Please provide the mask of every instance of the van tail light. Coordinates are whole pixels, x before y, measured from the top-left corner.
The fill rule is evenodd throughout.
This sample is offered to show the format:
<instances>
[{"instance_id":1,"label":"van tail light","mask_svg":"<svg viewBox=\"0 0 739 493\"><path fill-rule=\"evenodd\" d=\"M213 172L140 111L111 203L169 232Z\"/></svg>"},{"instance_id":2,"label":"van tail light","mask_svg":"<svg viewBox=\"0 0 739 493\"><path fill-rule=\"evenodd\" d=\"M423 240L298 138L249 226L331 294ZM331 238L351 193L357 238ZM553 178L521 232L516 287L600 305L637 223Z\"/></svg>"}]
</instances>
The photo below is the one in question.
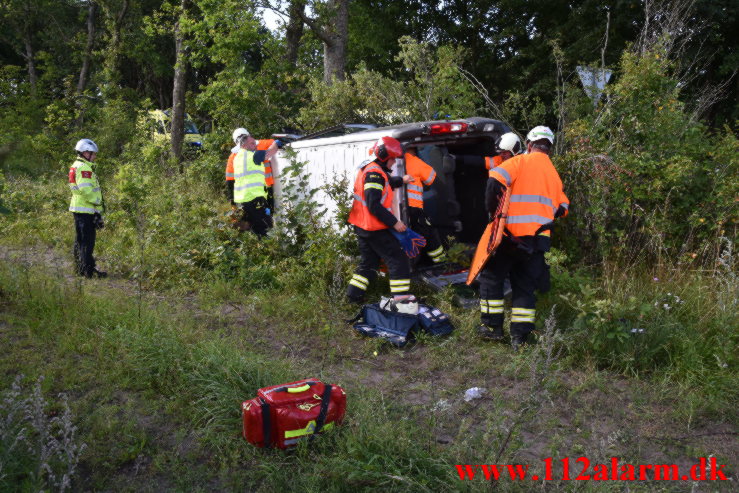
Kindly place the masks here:
<instances>
[{"instance_id":1,"label":"van tail light","mask_svg":"<svg viewBox=\"0 0 739 493\"><path fill-rule=\"evenodd\" d=\"M441 134L458 133L465 133L468 129L468 124L461 122L445 122L443 123L435 123L430 126L430 134L435 135Z\"/></svg>"}]
</instances>

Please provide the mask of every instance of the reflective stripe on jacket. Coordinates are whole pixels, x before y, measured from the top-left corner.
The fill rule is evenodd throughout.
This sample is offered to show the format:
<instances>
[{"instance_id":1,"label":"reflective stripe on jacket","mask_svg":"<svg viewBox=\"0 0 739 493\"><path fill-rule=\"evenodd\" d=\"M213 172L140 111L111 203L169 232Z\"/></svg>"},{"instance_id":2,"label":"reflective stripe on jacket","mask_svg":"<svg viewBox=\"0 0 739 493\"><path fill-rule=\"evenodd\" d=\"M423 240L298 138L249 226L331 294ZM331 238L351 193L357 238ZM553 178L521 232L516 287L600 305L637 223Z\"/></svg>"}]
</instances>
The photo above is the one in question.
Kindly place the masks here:
<instances>
[{"instance_id":1,"label":"reflective stripe on jacket","mask_svg":"<svg viewBox=\"0 0 739 493\"><path fill-rule=\"evenodd\" d=\"M534 152L527 154L522 154L507 160L490 171L490 176L511 189L510 203L507 216L506 228L515 237L534 236L542 225L552 222L556 211L561 205L566 210L569 206L569 200L563 191L562 182L548 155L541 152ZM550 234L546 231L540 234Z\"/></svg>"},{"instance_id":2,"label":"reflective stripe on jacket","mask_svg":"<svg viewBox=\"0 0 739 493\"><path fill-rule=\"evenodd\" d=\"M241 148L234 159L234 203L241 203L249 202L257 198L262 197L266 198L267 195L265 187L265 176L264 165L254 163L254 152Z\"/></svg>"},{"instance_id":3,"label":"reflective stripe on jacket","mask_svg":"<svg viewBox=\"0 0 739 493\"><path fill-rule=\"evenodd\" d=\"M68 176L69 186L72 194L69 211L79 213L86 213L91 214L104 212L101 189L97 177L92 168L92 163L79 157L70 168Z\"/></svg>"},{"instance_id":4,"label":"reflective stripe on jacket","mask_svg":"<svg viewBox=\"0 0 739 493\"><path fill-rule=\"evenodd\" d=\"M389 227L371 213L366 203L364 191L366 187L380 187L379 183L370 183L365 185L366 175L371 172L375 172L381 174L385 180L385 184L382 188L382 194L381 205L389 211L392 211L393 191L390 185L388 176L381 166L374 162L370 162L359 170L355 182L353 192L353 203L348 222L362 229L369 231L375 231L385 229Z\"/></svg>"},{"instance_id":5,"label":"reflective stripe on jacket","mask_svg":"<svg viewBox=\"0 0 739 493\"><path fill-rule=\"evenodd\" d=\"M269 160L264 161L265 175L266 186L271 187L274 183L273 174L271 164ZM260 139L257 144L257 150L262 150L266 151L274 142L274 139Z\"/></svg>"},{"instance_id":6,"label":"reflective stripe on jacket","mask_svg":"<svg viewBox=\"0 0 739 493\"><path fill-rule=\"evenodd\" d=\"M407 185L408 201L408 205L411 207L423 208L423 190L424 186L429 186L436 180L436 172L432 167L419 158L408 153L405 154L406 173L414 178L413 182Z\"/></svg>"}]
</instances>

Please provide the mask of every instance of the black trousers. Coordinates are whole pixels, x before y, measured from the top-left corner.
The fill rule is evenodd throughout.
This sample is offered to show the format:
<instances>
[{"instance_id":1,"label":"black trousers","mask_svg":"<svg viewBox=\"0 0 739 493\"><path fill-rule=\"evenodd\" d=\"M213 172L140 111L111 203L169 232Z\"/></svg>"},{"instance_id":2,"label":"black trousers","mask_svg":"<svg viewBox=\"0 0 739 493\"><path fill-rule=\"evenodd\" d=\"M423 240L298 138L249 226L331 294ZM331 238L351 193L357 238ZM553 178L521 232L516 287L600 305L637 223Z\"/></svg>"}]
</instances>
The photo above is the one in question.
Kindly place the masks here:
<instances>
[{"instance_id":1,"label":"black trousers","mask_svg":"<svg viewBox=\"0 0 739 493\"><path fill-rule=\"evenodd\" d=\"M504 319L503 307L504 283L506 277L510 276L512 292L512 307L510 331L512 336L529 334L535 327L534 323L536 300L535 290L544 283L544 277L549 275L544 256L544 252L540 251L526 252L505 238L498 249L486 265L480 276L481 322L491 327L502 327Z\"/></svg>"},{"instance_id":2,"label":"black trousers","mask_svg":"<svg viewBox=\"0 0 739 493\"><path fill-rule=\"evenodd\" d=\"M274 214L274 191L273 186L268 186L267 189L267 203L272 215Z\"/></svg>"},{"instance_id":3,"label":"black trousers","mask_svg":"<svg viewBox=\"0 0 739 493\"><path fill-rule=\"evenodd\" d=\"M442 245L438 231L433 225L423 209L416 207L409 207L410 228L414 231L424 236L427 242L424 251L428 254L432 261L437 262L443 252L443 249L439 250ZM434 252L437 254L432 256L430 252Z\"/></svg>"},{"instance_id":4,"label":"black trousers","mask_svg":"<svg viewBox=\"0 0 739 493\"><path fill-rule=\"evenodd\" d=\"M75 269L77 274L88 277L91 277L96 265L93 254L96 238L96 230L94 224L94 215L85 213L73 213L76 233L74 248Z\"/></svg>"},{"instance_id":5,"label":"black trousers","mask_svg":"<svg viewBox=\"0 0 739 493\"><path fill-rule=\"evenodd\" d=\"M243 219L250 223L252 231L259 236L264 236L273 225L273 222L266 198L260 197L248 202L242 204L243 215Z\"/></svg>"},{"instance_id":6,"label":"black trousers","mask_svg":"<svg viewBox=\"0 0 739 493\"><path fill-rule=\"evenodd\" d=\"M389 268L391 293L395 295L404 295L410 293L410 268L409 259L402 250L398 241L388 229L376 231L367 231L355 227L361 258L360 262L349 284L347 291L347 297L353 301L361 301L364 296L370 282L376 278L381 258Z\"/></svg>"}]
</instances>

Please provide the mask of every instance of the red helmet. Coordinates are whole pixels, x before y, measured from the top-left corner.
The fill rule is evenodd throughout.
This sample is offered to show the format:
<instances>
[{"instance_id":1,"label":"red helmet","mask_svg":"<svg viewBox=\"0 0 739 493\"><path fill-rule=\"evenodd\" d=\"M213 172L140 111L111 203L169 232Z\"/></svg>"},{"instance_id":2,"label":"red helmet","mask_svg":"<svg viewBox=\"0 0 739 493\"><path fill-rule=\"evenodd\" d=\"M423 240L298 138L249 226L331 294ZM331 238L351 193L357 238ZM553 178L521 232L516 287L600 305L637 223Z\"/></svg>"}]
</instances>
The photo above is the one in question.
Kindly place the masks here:
<instances>
[{"instance_id":1,"label":"red helmet","mask_svg":"<svg viewBox=\"0 0 739 493\"><path fill-rule=\"evenodd\" d=\"M397 139L390 137L381 137L372 149L372 153L376 156L379 161L384 162L388 161L391 158L396 158L402 156L403 150L401 143Z\"/></svg>"}]
</instances>

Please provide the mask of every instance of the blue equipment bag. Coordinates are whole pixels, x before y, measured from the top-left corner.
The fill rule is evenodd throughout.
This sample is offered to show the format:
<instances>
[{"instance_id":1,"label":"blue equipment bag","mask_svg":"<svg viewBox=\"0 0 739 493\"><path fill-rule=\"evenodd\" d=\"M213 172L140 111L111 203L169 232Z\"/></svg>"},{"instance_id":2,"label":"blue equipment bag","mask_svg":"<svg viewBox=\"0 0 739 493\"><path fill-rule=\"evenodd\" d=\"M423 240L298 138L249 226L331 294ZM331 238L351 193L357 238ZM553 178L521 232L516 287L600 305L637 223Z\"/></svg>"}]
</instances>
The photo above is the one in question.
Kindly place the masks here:
<instances>
[{"instance_id":1,"label":"blue equipment bag","mask_svg":"<svg viewBox=\"0 0 739 493\"><path fill-rule=\"evenodd\" d=\"M417 316L420 325L423 330L428 333L435 336L441 336L450 334L454 329L449 316L438 309L428 305L419 304L419 312Z\"/></svg>"},{"instance_id":2,"label":"blue equipment bag","mask_svg":"<svg viewBox=\"0 0 739 493\"><path fill-rule=\"evenodd\" d=\"M427 305L419 304L419 315L414 315L390 311L380 308L379 302L363 306L359 314L349 323L354 323L353 328L365 336L383 338L398 347L404 347L410 340L414 339L416 333L421 330L435 336L447 335L455 330L448 315L433 307Z\"/></svg>"},{"instance_id":3,"label":"blue equipment bag","mask_svg":"<svg viewBox=\"0 0 739 493\"><path fill-rule=\"evenodd\" d=\"M370 337L380 337L387 340L394 345L398 347L402 347L406 345L408 341L414 337L414 333L418 328L419 321L417 316L413 315L388 311L380 308L379 303L376 303L363 306L358 316L350 322L355 322L361 318L362 322L354 324L354 328L361 333Z\"/></svg>"}]
</instances>

